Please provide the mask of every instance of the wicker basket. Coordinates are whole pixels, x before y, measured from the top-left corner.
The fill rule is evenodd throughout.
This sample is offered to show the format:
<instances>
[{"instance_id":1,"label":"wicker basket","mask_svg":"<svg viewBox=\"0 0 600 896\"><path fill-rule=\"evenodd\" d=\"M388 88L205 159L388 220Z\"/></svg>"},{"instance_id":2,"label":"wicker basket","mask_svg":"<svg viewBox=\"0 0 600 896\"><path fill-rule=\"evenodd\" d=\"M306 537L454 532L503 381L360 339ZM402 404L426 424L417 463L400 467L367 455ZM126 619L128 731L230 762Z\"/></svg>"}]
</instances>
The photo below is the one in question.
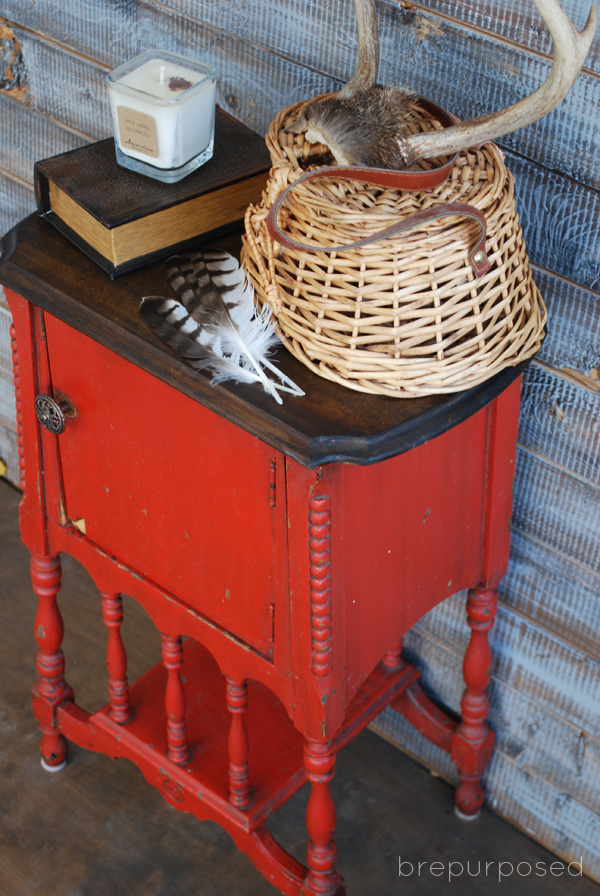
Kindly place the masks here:
<instances>
[{"instance_id":1,"label":"wicker basket","mask_svg":"<svg viewBox=\"0 0 600 896\"><path fill-rule=\"evenodd\" d=\"M509 365L515 365L538 351L544 332L547 311L532 277L514 201L513 178L506 168L499 150L492 144L459 154L442 184L419 192L372 186L363 182L337 177L303 180L290 191L278 214L279 228L292 240L304 246L283 249L267 230L267 216L280 193L314 166L328 162L324 147L313 148L283 131L304 106L303 102L282 111L272 124L267 137L273 165L261 205L248 208L242 258L261 303L268 303L278 320L283 340L291 352L317 374L357 390L396 397L409 397L454 392L477 385ZM400 234L353 249L335 251L336 247L375 236L391 224L399 225L412 215L452 203L469 206L486 221L489 271L478 277L469 259L482 227L475 219L456 214L414 223ZM416 126L424 129L439 125L426 115Z\"/></svg>"}]
</instances>

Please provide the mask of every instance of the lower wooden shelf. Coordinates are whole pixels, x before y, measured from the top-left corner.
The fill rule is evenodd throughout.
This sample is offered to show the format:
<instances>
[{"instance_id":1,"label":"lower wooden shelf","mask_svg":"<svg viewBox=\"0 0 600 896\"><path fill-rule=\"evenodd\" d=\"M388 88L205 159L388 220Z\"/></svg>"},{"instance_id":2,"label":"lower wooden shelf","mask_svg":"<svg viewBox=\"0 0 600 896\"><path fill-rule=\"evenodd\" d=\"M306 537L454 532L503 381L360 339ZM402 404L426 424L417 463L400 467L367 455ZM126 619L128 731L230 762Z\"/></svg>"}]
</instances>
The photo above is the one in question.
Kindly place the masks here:
<instances>
[{"instance_id":1,"label":"lower wooden shelf","mask_svg":"<svg viewBox=\"0 0 600 896\"><path fill-rule=\"evenodd\" d=\"M164 697L169 675L163 663L158 663L129 688L132 717L123 725L111 719L111 703L91 715L76 704L69 691L66 701L53 706L34 690L34 709L41 726L52 726L68 740L86 749L133 761L147 779L175 808L193 813L199 820L215 820L228 831L238 845L282 893L301 894L307 869L290 856L274 839L265 826L266 819L307 781L304 759L304 736L294 727L280 701L264 684L248 681L248 704L243 718L249 745L248 754L250 798L247 806L241 809L231 804L229 797L229 737L232 721L226 698L226 679L209 652L195 640L187 639L183 645L182 681L189 752L188 760L180 765L168 758L167 719ZM419 670L401 661L396 669L380 664L357 693L350 706L344 724L334 739L334 753L352 740L380 712L419 679Z\"/></svg>"}]
</instances>

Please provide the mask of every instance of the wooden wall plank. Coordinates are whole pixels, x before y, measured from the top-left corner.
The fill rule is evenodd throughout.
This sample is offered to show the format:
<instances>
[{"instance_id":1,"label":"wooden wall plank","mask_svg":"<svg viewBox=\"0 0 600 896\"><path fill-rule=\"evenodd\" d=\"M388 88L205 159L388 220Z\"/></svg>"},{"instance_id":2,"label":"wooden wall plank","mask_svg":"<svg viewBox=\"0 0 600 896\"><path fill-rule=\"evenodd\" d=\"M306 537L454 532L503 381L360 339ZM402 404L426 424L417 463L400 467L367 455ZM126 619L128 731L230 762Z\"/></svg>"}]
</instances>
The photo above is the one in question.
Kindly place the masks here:
<instances>
[{"instance_id":1,"label":"wooden wall plank","mask_svg":"<svg viewBox=\"0 0 600 896\"><path fill-rule=\"evenodd\" d=\"M557 375L550 370L534 363L524 372L519 435L519 441L522 446L543 455L558 465L597 485L600 468L600 394L579 388L571 381Z\"/></svg>"},{"instance_id":2,"label":"wooden wall plank","mask_svg":"<svg viewBox=\"0 0 600 896\"><path fill-rule=\"evenodd\" d=\"M600 193L555 172L534 164L511 153L507 153L507 165L515 177L516 185L516 202L530 258L533 263L593 290L600 290L600 229L591 223L600 221Z\"/></svg>"},{"instance_id":3,"label":"wooden wall plank","mask_svg":"<svg viewBox=\"0 0 600 896\"><path fill-rule=\"evenodd\" d=\"M513 528L511 538L511 557L508 572L500 586L499 593L504 604L549 630L566 643L573 645L584 653L597 657L600 641L600 576L561 553Z\"/></svg>"},{"instance_id":4,"label":"wooden wall plank","mask_svg":"<svg viewBox=\"0 0 600 896\"><path fill-rule=\"evenodd\" d=\"M22 218L36 210L36 205L33 187L7 174L0 171L0 234L4 234L16 224Z\"/></svg>"},{"instance_id":5,"label":"wooden wall plank","mask_svg":"<svg viewBox=\"0 0 600 896\"><path fill-rule=\"evenodd\" d=\"M16 415L13 388L13 380L11 368L0 365L0 426L16 432ZM4 327L4 323L0 321L0 327Z\"/></svg>"},{"instance_id":6,"label":"wooden wall plank","mask_svg":"<svg viewBox=\"0 0 600 896\"><path fill-rule=\"evenodd\" d=\"M106 83L106 69L80 56L66 52L58 46L48 42L29 32L15 27L14 32L20 42L27 72L27 101L33 110L92 139L99 139L112 133Z\"/></svg>"},{"instance_id":7,"label":"wooden wall plank","mask_svg":"<svg viewBox=\"0 0 600 896\"><path fill-rule=\"evenodd\" d=\"M410 4L410 11L417 16L427 11L434 15L453 18L470 27L491 32L537 52L552 55L552 40L532 0L421 0ZM584 28L591 3L582 2L582 0L561 0L561 6L579 31ZM584 66L587 71L600 73L600 35L597 31ZM394 1L403 5L402 0Z\"/></svg>"},{"instance_id":8,"label":"wooden wall plank","mask_svg":"<svg viewBox=\"0 0 600 896\"><path fill-rule=\"evenodd\" d=\"M600 806L600 795L593 782L600 780L600 740L592 736L588 730L566 723L562 716L542 706L538 701L529 699L518 689L508 687L501 682L494 682L491 692L491 719L497 738L497 750L516 761L520 767L533 773L548 783L551 787L564 793L568 792L572 798L593 811L597 811Z\"/></svg>"},{"instance_id":9,"label":"wooden wall plank","mask_svg":"<svg viewBox=\"0 0 600 896\"><path fill-rule=\"evenodd\" d=\"M524 449L518 449L514 493L513 525L522 531L577 561L597 573L600 569L600 489Z\"/></svg>"},{"instance_id":10,"label":"wooden wall plank","mask_svg":"<svg viewBox=\"0 0 600 896\"><path fill-rule=\"evenodd\" d=\"M181 14L257 43L261 34L268 33L269 37L265 45L274 51L291 55L290 35L302 32L306 40L296 43L297 60L315 68L314 59L323 57L313 23L319 18L321 27L329 36L338 34L337 28L343 27L345 33L341 57L351 69L356 50L352 0L341 0L337 4L320 2L318 10L313 0L281 0L269 8L268 24L264 21L263 6L259 0L220 0L219 5L210 0L166 0L161 7L166 18ZM58 6L54 0L5 0L2 13L7 19L26 25L29 29L75 47L100 61L111 63L117 58L123 58L137 46L136 31L144 12L141 4L132 0L116 3L112 0L63 0ZM428 0L408 4L399 0L378 0L379 18L395 15L406 21L416 21L415 28L425 35L432 30L431 19L442 16L470 28L488 32L540 53L551 55L552 43L532 0ZM579 0L562 0L563 7L579 29L585 24L587 9ZM596 34L585 68L598 73L600 69L600 35ZM315 48L306 47L312 41Z\"/></svg>"},{"instance_id":11,"label":"wooden wall plank","mask_svg":"<svg viewBox=\"0 0 600 896\"><path fill-rule=\"evenodd\" d=\"M9 330L11 323L11 316L8 308L4 305L0 298L0 373L3 383L6 383L8 376L12 377L12 356ZM14 418L14 407L12 414ZM2 398L0 394L0 402Z\"/></svg>"},{"instance_id":12,"label":"wooden wall plank","mask_svg":"<svg viewBox=\"0 0 600 896\"><path fill-rule=\"evenodd\" d=\"M5 298L2 290L0 290L0 459L6 466L5 478L17 486L19 477L16 426L16 414L14 394L12 362L12 356L9 330L11 322L11 315L5 303Z\"/></svg>"},{"instance_id":13,"label":"wooden wall plank","mask_svg":"<svg viewBox=\"0 0 600 896\"><path fill-rule=\"evenodd\" d=\"M63 127L45 116L38 113L7 96L0 94L0 118L3 128L3 138L0 142L0 169L9 172L27 183L33 183L33 165L36 160L75 148L86 142L81 136Z\"/></svg>"},{"instance_id":14,"label":"wooden wall plank","mask_svg":"<svg viewBox=\"0 0 600 896\"><path fill-rule=\"evenodd\" d=\"M522 768L513 760L501 756L486 780L494 795L491 801L491 808L503 817L510 820L529 836L545 844L547 848L568 862L579 862L583 856L584 875L595 880L600 880L600 815L597 809L591 809L570 798L568 790L562 791L551 787L541 778Z\"/></svg>"},{"instance_id":15,"label":"wooden wall plank","mask_svg":"<svg viewBox=\"0 0 600 896\"><path fill-rule=\"evenodd\" d=\"M140 6L137 0L63 0L59 3L54 0L4 0L2 8L2 18L10 25L18 25L38 35L59 43L112 68L117 60L123 61L138 52L139 43L137 34Z\"/></svg>"},{"instance_id":16,"label":"wooden wall plank","mask_svg":"<svg viewBox=\"0 0 600 896\"><path fill-rule=\"evenodd\" d=\"M568 719L570 724L580 727L594 737L600 739L600 714L596 711L600 701L600 658L597 654L590 656L500 602L496 622L489 637L494 657L493 670L494 679L512 687L549 710ZM460 656L464 654L468 642L469 632L465 619L463 595L455 595L418 622L408 634L405 641L406 648L418 658L417 663L423 663L427 654L435 662L429 643L431 639ZM461 688L450 699L443 690L440 698L454 708L458 708ZM447 674L437 666L430 671L430 675L441 676ZM450 681L444 686L436 680L435 689L452 687Z\"/></svg>"},{"instance_id":17,"label":"wooden wall plank","mask_svg":"<svg viewBox=\"0 0 600 896\"><path fill-rule=\"evenodd\" d=\"M6 466L5 478L14 485L18 487L19 479L18 452L16 431L0 426L0 458Z\"/></svg>"},{"instance_id":18,"label":"wooden wall plank","mask_svg":"<svg viewBox=\"0 0 600 896\"><path fill-rule=\"evenodd\" d=\"M536 359L578 377L587 388L600 390L600 340L596 337L600 329L600 294L576 283L556 276L550 272L536 267L534 271L534 278L548 307L549 319L546 337Z\"/></svg>"}]
</instances>

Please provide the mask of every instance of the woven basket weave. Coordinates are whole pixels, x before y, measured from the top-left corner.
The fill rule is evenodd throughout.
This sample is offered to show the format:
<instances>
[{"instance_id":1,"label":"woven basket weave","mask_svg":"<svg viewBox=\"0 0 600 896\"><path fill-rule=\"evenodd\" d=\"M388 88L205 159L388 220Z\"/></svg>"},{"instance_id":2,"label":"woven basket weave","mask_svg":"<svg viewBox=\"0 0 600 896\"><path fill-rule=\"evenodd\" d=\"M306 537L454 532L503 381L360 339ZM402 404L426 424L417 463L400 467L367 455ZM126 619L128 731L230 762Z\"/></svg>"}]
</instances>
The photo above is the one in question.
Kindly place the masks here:
<instances>
[{"instance_id":1,"label":"woven basket weave","mask_svg":"<svg viewBox=\"0 0 600 896\"><path fill-rule=\"evenodd\" d=\"M281 111L266 135L273 165L260 207L248 208L242 258L260 302L269 304L278 321L284 343L298 359L322 376L361 391L401 398L454 392L477 385L504 368L530 357L541 346L547 311L532 277L514 201L513 178L493 143L459 155L442 185L418 192L378 187L340 177L303 181L289 193L277 217L282 232L308 247L283 249L269 234L265 220L278 195L316 164L327 162L325 147L314 147L283 131L304 106L304 102ZM483 276L476 277L468 256L481 231L476 221L458 215L417 224L403 233L346 251L330 251L334 247L361 240L421 210L456 202L468 205L483 213L487 226L486 248L491 267ZM439 125L424 117L414 126L424 130Z\"/></svg>"}]
</instances>

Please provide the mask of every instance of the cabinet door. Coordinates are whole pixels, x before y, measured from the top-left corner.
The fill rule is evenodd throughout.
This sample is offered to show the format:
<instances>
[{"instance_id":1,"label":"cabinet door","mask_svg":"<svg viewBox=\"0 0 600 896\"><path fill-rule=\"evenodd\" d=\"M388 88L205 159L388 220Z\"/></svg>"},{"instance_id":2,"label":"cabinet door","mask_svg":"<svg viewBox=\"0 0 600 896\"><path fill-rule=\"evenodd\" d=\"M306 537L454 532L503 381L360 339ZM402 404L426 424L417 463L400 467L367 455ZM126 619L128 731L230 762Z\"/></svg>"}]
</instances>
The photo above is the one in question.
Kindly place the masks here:
<instances>
[{"instance_id":1,"label":"cabinet door","mask_svg":"<svg viewBox=\"0 0 600 896\"><path fill-rule=\"evenodd\" d=\"M274 505L273 477L283 474L283 463L272 448L85 336L52 317L46 316L47 343L53 391L66 393L78 411L58 438L64 505L61 523L74 524L85 537L114 557L266 655L272 652L273 615L279 583L276 566L278 530L285 537L284 515Z\"/></svg>"}]
</instances>

